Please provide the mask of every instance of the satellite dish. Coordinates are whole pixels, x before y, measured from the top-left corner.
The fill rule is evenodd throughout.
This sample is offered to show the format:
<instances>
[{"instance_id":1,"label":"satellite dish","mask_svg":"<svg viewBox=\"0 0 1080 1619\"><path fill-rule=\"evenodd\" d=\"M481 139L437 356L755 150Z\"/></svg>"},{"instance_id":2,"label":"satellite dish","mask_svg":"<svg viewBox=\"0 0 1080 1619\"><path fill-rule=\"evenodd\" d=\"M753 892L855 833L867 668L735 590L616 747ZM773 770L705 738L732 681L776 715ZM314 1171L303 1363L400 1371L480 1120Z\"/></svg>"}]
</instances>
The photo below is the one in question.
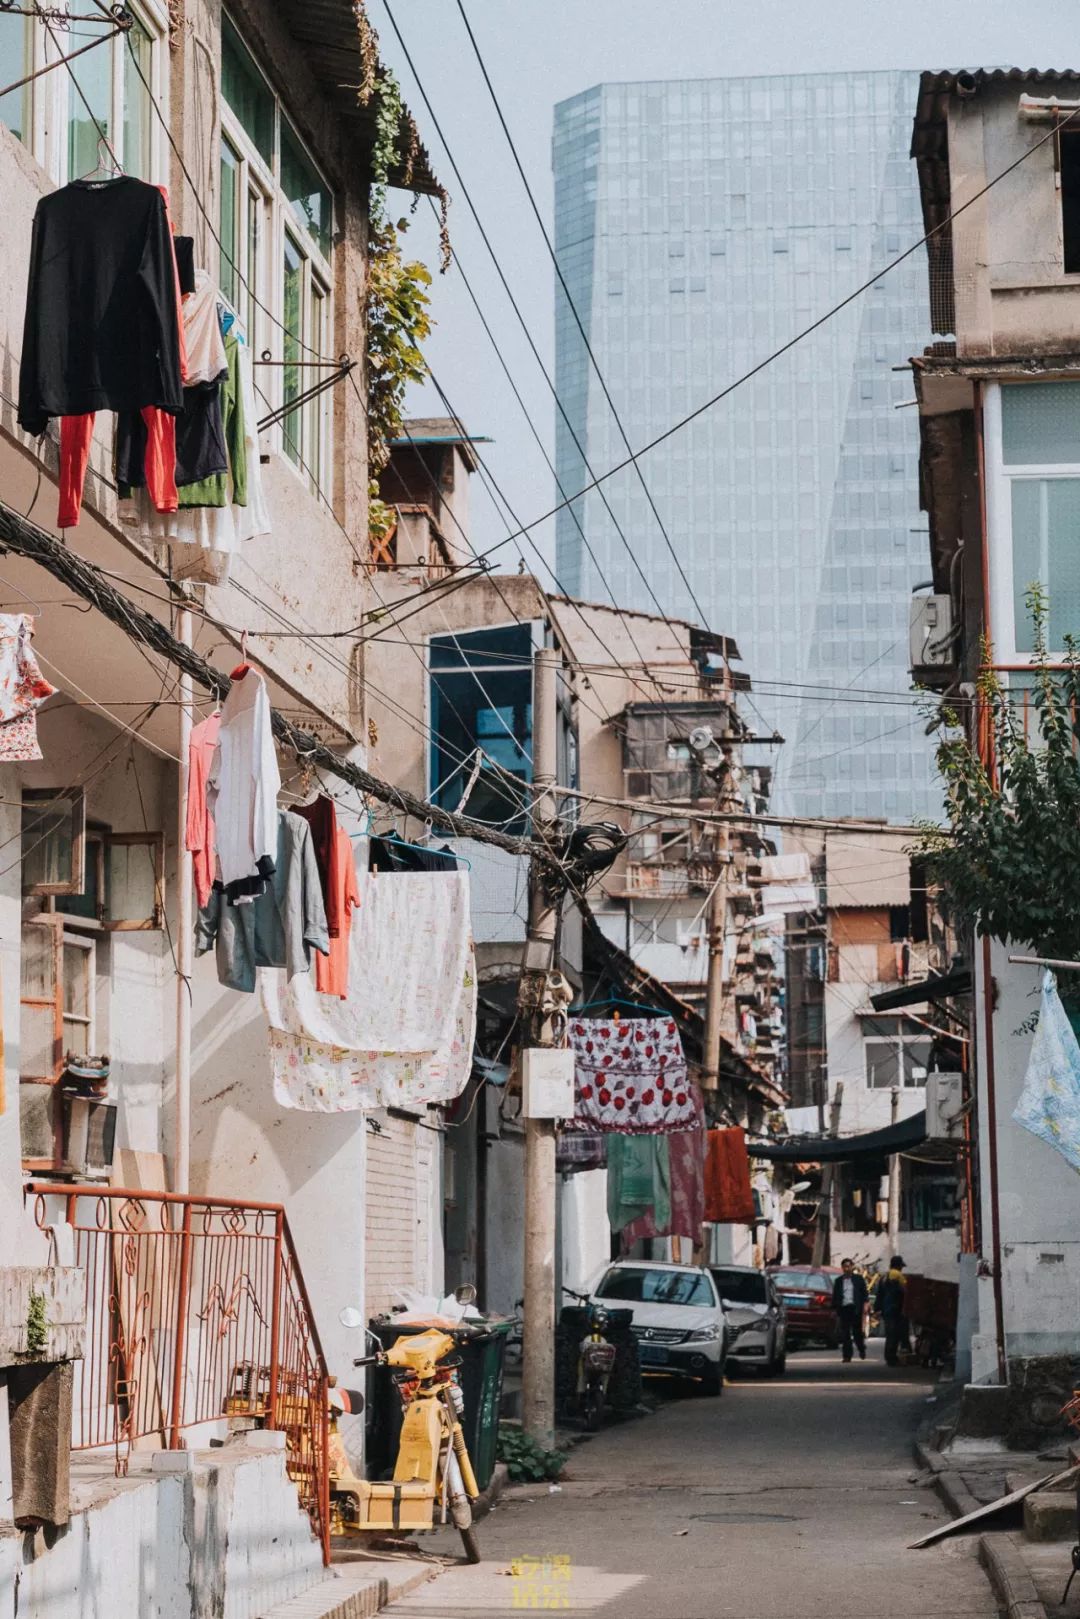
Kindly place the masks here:
<instances>
[{"instance_id":1,"label":"satellite dish","mask_svg":"<svg viewBox=\"0 0 1080 1619\"><path fill-rule=\"evenodd\" d=\"M689 745L694 752L705 753L714 743L714 734L710 726L697 726L691 731L688 739Z\"/></svg>"}]
</instances>

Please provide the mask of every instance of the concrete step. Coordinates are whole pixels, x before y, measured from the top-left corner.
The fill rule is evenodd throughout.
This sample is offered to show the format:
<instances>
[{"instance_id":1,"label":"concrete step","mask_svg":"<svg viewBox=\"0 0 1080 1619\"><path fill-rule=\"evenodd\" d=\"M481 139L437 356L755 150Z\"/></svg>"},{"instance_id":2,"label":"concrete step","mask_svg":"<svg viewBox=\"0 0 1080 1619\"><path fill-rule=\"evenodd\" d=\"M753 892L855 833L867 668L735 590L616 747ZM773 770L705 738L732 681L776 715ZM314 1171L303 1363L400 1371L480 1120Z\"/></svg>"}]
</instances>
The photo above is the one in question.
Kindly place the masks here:
<instances>
[{"instance_id":1,"label":"concrete step","mask_svg":"<svg viewBox=\"0 0 1080 1619\"><path fill-rule=\"evenodd\" d=\"M1075 1539L1076 1525L1077 1499L1074 1491L1039 1491L1024 1500L1024 1535L1027 1540L1037 1542Z\"/></svg>"},{"instance_id":2,"label":"concrete step","mask_svg":"<svg viewBox=\"0 0 1080 1619\"><path fill-rule=\"evenodd\" d=\"M361 1563L347 1564L329 1569L325 1578L304 1592L266 1611L260 1619L370 1619L389 1604L420 1586L440 1571L440 1564L410 1560L379 1561L367 1558Z\"/></svg>"}]
</instances>

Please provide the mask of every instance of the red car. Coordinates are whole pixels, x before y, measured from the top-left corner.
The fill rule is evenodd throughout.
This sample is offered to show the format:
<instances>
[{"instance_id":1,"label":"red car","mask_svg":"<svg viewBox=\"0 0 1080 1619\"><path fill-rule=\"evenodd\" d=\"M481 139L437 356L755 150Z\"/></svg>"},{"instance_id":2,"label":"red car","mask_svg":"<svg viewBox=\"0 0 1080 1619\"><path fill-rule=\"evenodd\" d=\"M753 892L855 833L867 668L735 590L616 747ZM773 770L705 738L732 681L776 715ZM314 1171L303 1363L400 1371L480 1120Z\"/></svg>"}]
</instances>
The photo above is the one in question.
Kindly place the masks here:
<instances>
[{"instance_id":1,"label":"red car","mask_svg":"<svg viewBox=\"0 0 1080 1619\"><path fill-rule=\"evenodd\" d=\"M843 1273L839 1267L802 1265L770 1266L769 1270L787 1315L787 1338L789 1346L814 1341L835 1349L839 1344L839 1321L831 1306L834 1281Z\"/></svg>"}]
</instances>

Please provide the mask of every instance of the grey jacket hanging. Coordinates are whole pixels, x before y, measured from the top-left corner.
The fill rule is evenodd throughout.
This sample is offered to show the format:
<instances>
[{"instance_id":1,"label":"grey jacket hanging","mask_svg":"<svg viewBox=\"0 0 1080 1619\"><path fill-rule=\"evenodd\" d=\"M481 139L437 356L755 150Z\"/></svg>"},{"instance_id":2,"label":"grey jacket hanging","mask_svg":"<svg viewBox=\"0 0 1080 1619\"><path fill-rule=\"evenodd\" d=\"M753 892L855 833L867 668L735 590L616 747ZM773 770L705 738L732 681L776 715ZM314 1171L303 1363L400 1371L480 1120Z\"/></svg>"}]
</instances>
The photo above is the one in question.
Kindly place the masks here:
<instances>
[{"instance_id":1,"label":"grey jacket hanging","mask_svg":"<svg viewBox=\"0 0 1080 1619\"><path fill-rule=\"evenodd\" d=\"M230 904L220 882L215 882L207 906L199 912L196 928L196 954L205 954L215 946L219 981L226 987L243 992L254 992L257 967L285 967L290 978L310 970L313 950L329 955L329 936L319 874L309 826L300 817L279 810L276 869L265 891L249 904Z\"/></svg>"}]
</instances>

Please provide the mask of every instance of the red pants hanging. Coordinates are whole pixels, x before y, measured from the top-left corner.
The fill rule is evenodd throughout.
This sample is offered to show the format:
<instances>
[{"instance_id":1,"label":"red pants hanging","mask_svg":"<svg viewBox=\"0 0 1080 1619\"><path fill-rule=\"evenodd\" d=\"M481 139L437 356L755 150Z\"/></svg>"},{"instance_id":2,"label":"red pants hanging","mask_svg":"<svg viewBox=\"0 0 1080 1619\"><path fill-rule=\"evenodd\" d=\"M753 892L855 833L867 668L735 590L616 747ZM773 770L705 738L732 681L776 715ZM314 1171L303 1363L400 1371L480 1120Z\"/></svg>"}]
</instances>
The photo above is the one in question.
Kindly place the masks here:
<instances>
[{"instance_id":1,"label":"red pants hanging","mask_svg":"<svg viewBox=\"0 0 1080 1619\"><path fill-rule=\"evenodd\" d=\"M62 530L78 524L95 418L94 412L80 415L62 417L60 423L59 503L57 523ZM176 421L174 416L155 407L147 406L140 413L148 431L144 465L147 489L157 512L177 511L178 501L175 479L176 445Z\"/></svg>"}]
</instances>

